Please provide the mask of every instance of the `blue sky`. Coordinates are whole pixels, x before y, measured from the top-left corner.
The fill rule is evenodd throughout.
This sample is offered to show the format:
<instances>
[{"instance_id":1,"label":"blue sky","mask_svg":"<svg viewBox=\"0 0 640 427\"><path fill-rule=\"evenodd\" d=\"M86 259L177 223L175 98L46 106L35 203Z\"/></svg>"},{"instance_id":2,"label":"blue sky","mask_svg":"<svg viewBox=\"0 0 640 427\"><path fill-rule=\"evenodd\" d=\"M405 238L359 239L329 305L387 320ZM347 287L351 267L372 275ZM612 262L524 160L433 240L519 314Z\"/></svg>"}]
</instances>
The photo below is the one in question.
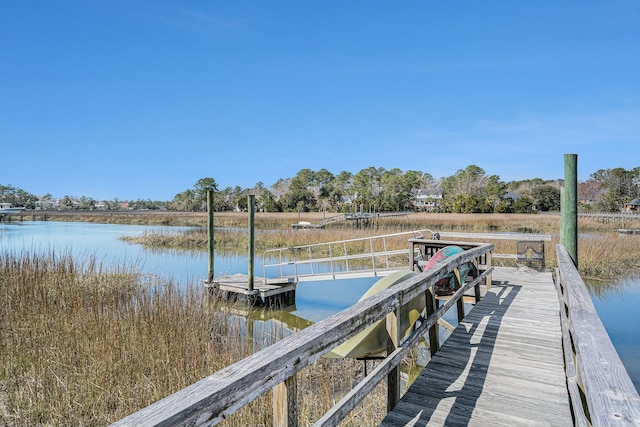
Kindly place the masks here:
<instances>
[{"instance_id":1,"label":"blue sky","mask_svg":"<svg viewBox=\"0 0 640 427\"><path fill-rule=\"evenodd\" d=\"M636 0L598 1L197 1L24 1L5 1L0 4L0 142L1 155L0 184L16 186L34 194L89 196L99 199L140 199L169 200L204 177L214 177L221 188L232 186L250 187L260 181L268 186L303 169L356 172L370 166L428 172L438 179L474 163L505 181L533 178L563 178L563 153L577 153L580 181L599 169L640 167L640 2Z\"/></svg>"}]
</instances>

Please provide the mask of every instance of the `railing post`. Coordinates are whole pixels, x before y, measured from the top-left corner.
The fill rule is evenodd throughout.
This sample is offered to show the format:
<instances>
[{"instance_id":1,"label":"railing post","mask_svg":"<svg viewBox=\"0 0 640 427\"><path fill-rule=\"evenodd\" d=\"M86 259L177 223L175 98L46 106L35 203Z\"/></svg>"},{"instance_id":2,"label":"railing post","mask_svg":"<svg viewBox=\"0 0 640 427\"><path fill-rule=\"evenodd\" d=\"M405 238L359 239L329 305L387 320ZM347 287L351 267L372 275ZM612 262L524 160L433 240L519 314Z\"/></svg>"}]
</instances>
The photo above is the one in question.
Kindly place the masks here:
<instances>
[{"instance_id":1,"label":"railing post","mask_svg":"<svg viewBox=\"0 0 640 427\"><path fill-rule=\"evenodd\" d=\"M458 322L460 322L464 319L465 315L464 302L464 294L456 301L457 307ZM454 287L455 291L461 288L464 283L465 279L461 277L460 270L457 266L453 271L454 275L455 286Z\"/></svg>"},{"instance_id":2,"label":"railing post","mask_svg":"<svg viewBox=\"0 0 640 427\"><path fill-rule=\"evenodd\" d=\"M387 377L387 413L393 410L399 401L401 396L401 387L400 366L398 365L390 371ZM387 351L387 357L398 348L400 341L400 309L398 308L386 316L386 326L388 334Z\"/></svg>"},{"instance_id":3,"label":"railing post","mask_svg":"<svg viewBox=\"0 0 640 427\"><path fill-rule=\"evenodd\" d=\"M297 384L296 375L293 375L275 387L274 386L272 399L273 403L273 425L277 427L297 427L298 423L297 398Z\"/></svg>"},{"instance_id":4,"label":"railing post","mask_svg":"<svg viewBox=\"0 0 640 427\"><path fill-rule=\"evenodd\" d=\"M409 268L411 271L415 271L415 256L414 254L415 246L414 242L410 240L409 243Z\"/></svg>"},{"instance_id":5,"label":"railing post","mask_svg":"<svg viewBox=\"0 0 640 427\"><path fill-rule=\"evenodd\" d=\"M335 280L336 279L334 266L332 254L332 249L330 243L329 246L329 251L330 265L332 274L332 278Z\"/></svg>"},{"instance_id":6,"label":"railing post","mask_svg":"<svg viewBox=\"0 0 640 427\"><path fill-rule=\"evenodd\" d=\"M436 354L440 347L439 340L439 327L437 321L429 330L429 339L430 353L432 358ZM432 290L428 288L425 292L426 302L426 311L427 317L434 313L436 309L435 298Z\"/></svg>"},{"instance_id":7,"label":"railing post","mask_svg":"<svg viewBox=\"0 0 640 427\"><path fill-rule=\"evenodd\" d=\"M346 270L349 271L350 271L349 264L349 260L348 258L346 242L343 242L344 258L345 256L346 266Z\"/></svg>"},{"instance_id":8,"label":"railing post","mask_svg":"<svg viewBox=\"0 0 640 427\"><path fill-rule=\"evenodd\" d=\"M474 287L475 304L480 303L481 297L480 283L477 283ZM474 270L476 274L480 274L479 271L479 262L478 258L475 258L472 263L473 263L474 267L475 267Z\"/></svg>"},{"instance_id":9,"label":"railing post","mask_svg":"<svg viewBox=\"0 0 640 427\"><path fill-rule=\"evenodd\" d=\"M388 269L389 267L389 257L387 252L386 237L383 237L383 249L385 253L386 268Z\"/></svg>"},{"instance_id":10,"label":"railing post","mask_svg":"<svg viewBox=\"0 0 640 427\"><path fill-rule=\"evenodd\" d=\"M492 266L492 252L490 251L485 254L485 269L490 270ZM485 280L485 285L487 293L491 288L492 284L492 273L489 273L484 280Z\"/></svg>"},{"instance_id":11,"label":"railing post","mask_svg":"<svg viewBox=\"0 0 640 427\"><path fill-rule=\"evenodd\" d=\"M374 277L377 277L377 273L375 263L375 256L374 252L373 241L371 237L369 240L370 244L371 256L372 264L372 268L374 273Z\"/></svg>"}]
</instances>

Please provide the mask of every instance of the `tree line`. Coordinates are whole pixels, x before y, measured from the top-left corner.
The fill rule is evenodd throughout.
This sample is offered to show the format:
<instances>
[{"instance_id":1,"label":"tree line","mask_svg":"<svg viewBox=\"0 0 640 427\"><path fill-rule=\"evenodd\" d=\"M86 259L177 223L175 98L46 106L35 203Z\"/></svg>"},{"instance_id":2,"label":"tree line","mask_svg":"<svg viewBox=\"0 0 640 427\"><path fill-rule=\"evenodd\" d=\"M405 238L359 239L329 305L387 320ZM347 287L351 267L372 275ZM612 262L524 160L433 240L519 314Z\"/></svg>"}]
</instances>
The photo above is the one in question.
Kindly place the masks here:
<instances>
[{"instance_id":1,"label":"tree line","mask_svg":"<svg viewBox=\"0 0 640 427\"><path fill-rule=\"evenodd\" d=\"M439 212L472 213L527 213L539 211L558 211L560 207L560 190L564 180L544 180L537 178L528 180L505 182L497 175L489 175L478 165L470 165L451 176L437 179L427 172L370 167L353 174L345 170L335 175L326 169L317 170L301 169L293 178L282 178L267 189L261 181L251 188L229 187L220 190L214 178L203 178L197 181L193 188L177 194L169 204L168 209L193 211L206 210L206 194L208 189L214 190L214 207L216 211L235 210L247 210L247 195L255 195L258 209L266 212L318 211L353 212L379 212L415 210L417 190L430 190L437 198L430 209ZM640 196L640 166L630 170L620 168L599 170L591 175L589 180L579 183L577 191L581 210L618 211L626 203Z\"/></svg>"},{"instance_id":2,"label":"tree line","mask_svg":"<svg viewBox=\"0 0 640 427\"><path fill-rule=\"evenodd\" d=\"M519 181L503 182L498 175L489 175L478 165L470 165L448 177L436 179L429 173L413 170L403 171L397 168L369 167L354 174L344 170L336 175L324 168L317 171L302 169L293 177L280 179L268 188L261 181L251 188L231 187L219 189L214 177L200 178L193 187L175 195L171 201L125 200L98 201L86 195L76 198L67 195L55 201L59 209L106 210L136 209L188 211L206 211L208 189L214 190L214 207L216 211L247 210L247 195L255 195L258 210L269 212L296 212L321 211L346 212L381 212L415 210L418 190L425 190L434 197L429 209L438 212L473 213L526 213L538 211L556 211L560 209L560 190L564 180L544 180L537 178ZM629 170L623 168L601 169L591 174L589 180L578 183L578 197L581 210L616 212L627 203L640 197L640 167ZM0 201L32 209L38 206L47 206L54 201L52 195L37 196L10 185L0 185Z\"/></svg>"}]
</instances>

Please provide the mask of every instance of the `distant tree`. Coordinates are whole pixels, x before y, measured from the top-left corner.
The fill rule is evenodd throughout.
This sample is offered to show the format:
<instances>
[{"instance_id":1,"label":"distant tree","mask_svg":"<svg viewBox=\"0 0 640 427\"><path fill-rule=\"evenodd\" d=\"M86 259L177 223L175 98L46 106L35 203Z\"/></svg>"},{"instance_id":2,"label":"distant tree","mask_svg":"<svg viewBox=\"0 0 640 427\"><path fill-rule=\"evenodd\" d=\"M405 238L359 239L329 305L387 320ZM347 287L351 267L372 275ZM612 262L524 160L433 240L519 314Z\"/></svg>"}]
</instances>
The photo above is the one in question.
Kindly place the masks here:
<instances>
[{"instance_id":1,"label":"distant tree","mask_svg":"<svg viewBox=\"0 0 640 427\"><path fill-rule=\"evenodd\" d=\"M258 196L257 200L258 208L266 212L279 212L282 210L280 204L270 191L264 188L259 196Z\"/></svg>"},{"instance_id":2,"label":"distant tree","mask_svg":"<svg viewBox=\"0 0 640 427\"><path fill-rule=\"evenodd\" d=\"M604 169L599 170L591 175L591 178L601 183L606 189L597 205L599 209L607 211L617 211L627 202L640 196L640 166L630 170L625 170L624 168Z\"/></svg>"},{"instance_id":3,"label":"distant tree","mask_svg":"<svg viewBox=\"0 0 640 427\"><path fill-rule=\"evenodd\" d=\"M531 213L534 203L532 198L526 195L524 195L513 202L513 212L518 213Z\"/></svg>"},{"instance_id":4,"label":"distant tree","mask_svg":"<svg viewBox=\"0 0 640 427\"><path fill-rule=\"evenodd\" d=\"M506 186L497 175L487 176L484 170L478 166L474 165L469 165L463 170L459 170L452 176L448 177L443 180L442 185L444 192L444 209L454 212L464 213L493 212L497 204L501 203L501 196L505 193Z\"/></svg>"},{"instance_id":5,"label":"distant tree","mask_svg":"<svg viewBox=\"0 0 640 427\"><path fill-rule=\"evenodd\" d=\"M61 205L64 209L71 209L74 207L73 200L70 196L66 195L61 199L60 203Z\"/></svg>"},{"instance_id":6,"label":"distant tree","mask_svg":"<svg viewBox=\"0 0 640 427\"><path fill-rule=\"evenodd\" d=\"M316 185L316 177L314 172L309 169L301 169L298 173L291 181L287 191L281 199L283 208L292 211L310 211L316 208L317 199L315 194L310 190Z\"/></svg>"},{"instance_id":7,"label":"distant tree","mask_svg":"<svg viewBox=\"0 0 640 427\"><path fill-rule=\"evenodd\" d=\"M35 208L35 205L38 200L38 197L25 191L25 190L15 187L11 185L0 185L0 201L12 204L14 206L24 207L30 209Z\"/></svg>"},{"instance_id":8,"label":"distant tree","mask_svg":"<svg viewBox=\"0 0 640 427\"><path fill-rule=\"evenodd\" d=\"M214 200L214 211L227 211L235 209L235 200L233 194L233 189L230 187L226 187L226 188L216 193Z\"/></svg>"},{"instance_id":9,"label":"distant tree","mask_svg":"<svg viewBox=\"0 0 640 427\"><path fill-rule=\"evenodd\" d=\"M194 186L195 200L194 209L200 211L207 211L207 193L210 189L215 192L219 189L214 178L206 177L208 178L202 178L197 181Z\"/></svg>"},{"instance_id":10,"label":"distant tree","mask_svg":"<svg viewBox=\"0 0 640 427\"><path fill-rule=\"evenodd\" d=\"M380 211L380 206L381 180L382 176L386 170L383 168L368 167L370 168L363 169L353 176L353 191L358 197L358 204L364 211L372 209Z\"/></svg>"},{"instance_id":11,"label":"distant tree","mask_svg":"<svg viewBox=\"0 0 640 427\"><path fill-rule=\"evenodd\" d=\"M584 182L578 183L578 200L581 209L586 210L592 210L595 205L600 202L601 199L606 190L602 182L596 180L592 178Z\"/></svg>"},{"instance_id":12,"label":"distant tree","mask_svg":"<svg viewBox=\"0 0 640 427\"><path fill-rule=\"evenodd\" d=\"M405 187L401 169L395 168L383 173L380 179L380 184L381 190L379 196L378 210L383 211L400 211L404 206L404 202L408 199L409 194L405 192Z\"/></svg>"},{"instance_id":13,"label":"distant tree","mask_svg":"<svg viewBox=\"0 0 640 427\"><path fill-rule=\"evenodd\" d=\"M208 190L218 191L216 180L212 178L200 178L195 184L193 189L189 189L177 194L169 204L167 209L182 211L206 211L207 207L207 194Z\"/></svg>"},{"instance_id":14,"label":"distant tree","mask_svg":"<svg viewBox=\"0 0 640 427\"><path fill-rule=\"evenodd\" d=\"M196 193L193 189L189 189L177 194L176 194L171 202L170 201L169 208L170 210L181 211L196 211L199 204L196 200Z\"/></svg>"},{"instance_id":15,"label":"distant tree","mask_svg":"<svg viewBox=\"0 0 640 427\"><path fill-rule=\"evenodd\" d=\"M278 199L285 195L289 189L291 182L292 178L285 178L287 179L280 178L276 183L272 185L270 190L274 197Z\"/></svg>"},{"instance_id":16,"label":"distant tree","mask_svg":"<svg viewBox=\"0 0 640 427\"><path fill-rule=\"evenodd\" d=\"M532 189L530 193L531 197L534 201L535 206L538 211L560 211L560 190L550 185L542 185Z\"/></svg>"},{"instance_id":17,"label":"distant tree","mask_svg":"<svg viewBox=\"0 0 640 427\"><path fill-rule=\"evenodd\" d=\"M81 196L78 201L78 208L82 210L91 210L95 209L96 202L93 198L86 196Z\"/></svg>"}]
</instances>

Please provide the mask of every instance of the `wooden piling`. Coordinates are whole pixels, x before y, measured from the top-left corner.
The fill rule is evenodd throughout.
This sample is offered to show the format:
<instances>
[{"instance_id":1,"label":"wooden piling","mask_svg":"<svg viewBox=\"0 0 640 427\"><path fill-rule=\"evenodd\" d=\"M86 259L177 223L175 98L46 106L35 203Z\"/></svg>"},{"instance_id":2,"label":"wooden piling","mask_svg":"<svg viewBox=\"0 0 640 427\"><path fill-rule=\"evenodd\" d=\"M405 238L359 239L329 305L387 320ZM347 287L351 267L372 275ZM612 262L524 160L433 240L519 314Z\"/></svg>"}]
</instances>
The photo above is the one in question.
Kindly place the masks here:
<instances>
[{"instance_id":1,"label":"wooden piling","mask_svg":"<svg viewBox=\"0 0 640 427\"><path fill-rule=\"evenodd\" d=\"M248 208L249 218L248 231L249 235L248 244L248 287L249 291L253 291L254 287L254 265L255 247L254 243L255 235L254 231L255 225L255 195L248 195Z\"/></svg>"},{"instance_id":2,"label":"wooden piling","mask_svg":"<svg viewBox=\"0 0 640 427\"><path fill-rule=\"evenodd\" d=\"M577 154L564 154L564 161L565 183L562 199L561 226L561 243L565 246L573 261L577 269L578 265L578 249L577 200Z\"/></svg>"},{"instance_id":3,"label":"wooden piling","mask_svg":"<svg viewBox=\"0 0 640 427\"><path fill-rule=\"evenodd\" d=\"M207 200L208 222L208 269L207 282L212 284L214 276L214 195L213 190L209 189L207 192Z\"/></svg>"}]
</instances>

